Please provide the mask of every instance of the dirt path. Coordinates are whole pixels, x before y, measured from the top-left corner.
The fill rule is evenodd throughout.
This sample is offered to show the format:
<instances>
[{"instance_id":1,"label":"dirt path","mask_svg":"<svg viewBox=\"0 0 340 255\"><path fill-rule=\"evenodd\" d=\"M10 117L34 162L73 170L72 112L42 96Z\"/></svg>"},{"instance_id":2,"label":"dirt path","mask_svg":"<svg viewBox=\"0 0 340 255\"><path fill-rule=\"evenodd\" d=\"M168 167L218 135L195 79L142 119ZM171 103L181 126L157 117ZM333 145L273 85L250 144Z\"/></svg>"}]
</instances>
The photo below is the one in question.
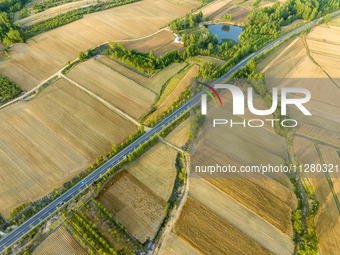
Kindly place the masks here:
<instances>
[{"instance_id":1,"label":"dirt path","mask_svg":"<svg viewBox=\"0 0 340 255\"><path fill-rule=\"evenodd\" d=\"M185 155L186 162L187 178L185 183L185 187L183 193L183 194L179 203L174 209L171 214L169 220L167 224L164 228L162 235L159 240L155 248L153 253L154 255L159 254L161 250L163 245L167 239L173 228L185 203L186 200L189 192L190 178L190 172L188 155L186 153Z\"/></svg>"},{"instance_id":2,"label":"dirt path","mask_svg":"<svg viewBox=\"0 0 340 255\"><path fill-rule=\"evenodd\" d=\"M18 102L18 101L23 99L31 94L36 93L41 86L43 86L43 85L56 77L63 77L62 72L65 68L69 66L70 65L66 65L63 67L58 71L54 74L49 77L40 83L32 89L26 92L10 101L4 104L0 105L0 110L12 104L13 103ZM126 42L142 40L148 38L157 34L165 30L168 30L168 28L163 28L151 34L143 37L131 39L123 40L118 40L114 42ZM99 47L107 44L109 43L108 41L104 43L96 46L97 47ZM77 58L70 62L70 64L71 64L77 61L79 59Z\"/></svg>"},{"instance_id":3,"label":"dirt path","mask_svg":"<svg viewBox=\"0 0 340 255\"><path fill-rule=\"evenodd\" d=\"M105 100L87 89L78 83L74 81L66 76L62 74L60 76L71 83L79 88L91 96L95 98L109 108L113 110L123 117L129 120L139 127L142 125L133 118L124 112L114 106Z\"/></svg>"},{"instance_id":4,"label":"dirt path","mask_svg":"<svg viewBox=\"0 0 340 255\"><path fill-rule=\"evenodd\" d=\"M311 59L311 61L319 67L329 78L335 86L339 89L340 89L340 85L335 81L323 67L311 56L310 52L311 52L309 48L307 43L306 38L305 36L301 37L303 38L303 42L306 49L307 56Z\"/></svg>"}]
</instances>

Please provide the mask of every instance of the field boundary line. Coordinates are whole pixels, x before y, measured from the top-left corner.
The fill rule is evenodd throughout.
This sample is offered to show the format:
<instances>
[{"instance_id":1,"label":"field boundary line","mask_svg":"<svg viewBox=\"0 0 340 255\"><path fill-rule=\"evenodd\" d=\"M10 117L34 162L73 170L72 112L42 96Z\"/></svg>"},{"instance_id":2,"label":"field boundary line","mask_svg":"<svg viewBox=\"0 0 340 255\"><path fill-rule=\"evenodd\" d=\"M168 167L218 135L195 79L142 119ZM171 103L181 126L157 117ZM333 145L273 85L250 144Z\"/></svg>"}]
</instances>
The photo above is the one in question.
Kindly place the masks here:
<instances>
[{"instance_id":1,"label":"field boundary line","mask_svg":"<svg viewBox=\"0 0 340 255\"><path fill-rule=\"evenodd\" d=\"M50 80L54 78L56 76L61 76L62 78L62 71L70 65L68 64L66 65L65 65L55 73L50 76L30 90L23 94L17 97L12 100L0 105L0 110L20 100L21 100L30 94L35 92L42 86ZM163 28L149 35L142 37L131 39L119 40L113 41L116 42L125 42L136 41L148 38L161 32L165 30L170 31L166 28ZM93 47L96 48L107 44L111 41L107 41L105 42ZM70 61L70 64L72 64L80 59L76 58L74 60ZM141 124L137 122L139 126Z\"/></svg>"},{"instance_id":2,"label":"field boundary line","mask_svg":"<svg viewBox=\"0 0 340 255\"><path fill-rule=\"evenodd\" d=\"M289 50L300 38L298 37L289 45L278 55L265 67L263 68L261 72L263 73L267 71L278 59L282 57L283 54L287 52L287 50Z\"/></svg>"},{"instance_id":3,"label":"field boundary line","mask_svg":"<svg viewBox=\"0 0 340 255\"><path fill-rule=\"evenodd\" d=\"M319 67L329 78L335 86L339 89L340 89L340 85L334 80L322 66L312 57L310 53L312 51L309 48L308 44L306 40L306 37L304 36L302 37L303 41L306 51L307 56L309 57L311 61Z\"/></svg>"},{"instance_id":4,"label":"field boundary line","mask_svg":"<svg viewBox=\"0 0 340 255\"><path fill-rule=\"evenodd\" d=\"M62 74L61 77L82 90L99 101L112 110L116 112L124 118L129 120L139 127L142 125L133 118L126 113L122 111L105 100L94 93L90 91L78 83L74 81L66 76Z\"/></svg>"},{"instance_id":5,"label":"field boundary line","mask_svg":"<svg viewBox=\"0 0 340 255\"><path fill-rule=\"evenodd\" d=\"M335 201L339 214L340 214L340 202L338 197L337 194L334 189L334 185L332 180L328 172L325 172L325 176L329 185L329 187ZM322 164L325 164L324 158L323 157L319 146L317 141L315 141L313 142L316 149L319 157Z\"/></svg>"},{"instance_id":6,"label":"field boundary line","mask_svg":"<svg viewBox=\"0 0 340 255\"><path fill-rule=\"evenodd\" d=\"M186 164L185 169L186 167L186 175L187 177L185 182L185 186L182 197L179 199L181 199L178 205L173 210L171 214L170 219L167 224L164 228L165 228L162 235L156 245L152 254L154 255L158 255L162 249L163 244L165 243L168 238L169 234L171 233L173 229L175 224L177 221L189 194L190 176L190 169L188 161L188 157L190 157L185 153Z\"/></svg>"},{"instance_id":7,"label":"field boundary line","mask_svg":"<svg viewBox=\"0 0 340 255\"><path fill-rule=\"evenodd\" d=\"M182 149L173 144L169 142L165 139L159 136L159 140L170 147L182 153L185 153Z\"/></svg>"},{"instance_id":8,"label":"field boundary line","mask_svg":"<svg viewBox=\"0 0 340 255\"><path fill-rule=\"evenodd\" d=\"M101 61L96 57L94 57L94 60L103 65L109 68L113 71L120 75L125 77L125 78L130 80L134 82L140 86L148 90L157 96L158 94L154 91L147 87L131 79L122 73L118 71ZM152 77L148 78L149 79ZM131 70L130 68L129 70Z\"/></svg>"}]
</instances>

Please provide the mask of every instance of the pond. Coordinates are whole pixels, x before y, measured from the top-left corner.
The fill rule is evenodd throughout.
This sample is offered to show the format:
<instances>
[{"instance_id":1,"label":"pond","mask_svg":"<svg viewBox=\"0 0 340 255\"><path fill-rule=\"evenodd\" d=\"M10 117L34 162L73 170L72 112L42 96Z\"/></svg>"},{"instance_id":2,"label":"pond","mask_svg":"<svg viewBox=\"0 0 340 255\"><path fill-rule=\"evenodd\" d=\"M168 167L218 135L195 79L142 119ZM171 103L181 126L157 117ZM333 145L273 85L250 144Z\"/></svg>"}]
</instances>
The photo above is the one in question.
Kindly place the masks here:
<instances>
[{"instance_id":1,"label":"pond","mask_svg":"<svg viewBox=\"0 0 340 255\"><path fill-rule=\"evenodd\" d=\"M207 27L211 33L211 34L216 35L217 35L219 42L220 43L224 41L225 40L232 40L237 43L238 43L239 39L238 38L241 33L242 33L243 29L242 27L226 24L215 24L213 25L208 25Z\"/></svg>"}]
</instances>

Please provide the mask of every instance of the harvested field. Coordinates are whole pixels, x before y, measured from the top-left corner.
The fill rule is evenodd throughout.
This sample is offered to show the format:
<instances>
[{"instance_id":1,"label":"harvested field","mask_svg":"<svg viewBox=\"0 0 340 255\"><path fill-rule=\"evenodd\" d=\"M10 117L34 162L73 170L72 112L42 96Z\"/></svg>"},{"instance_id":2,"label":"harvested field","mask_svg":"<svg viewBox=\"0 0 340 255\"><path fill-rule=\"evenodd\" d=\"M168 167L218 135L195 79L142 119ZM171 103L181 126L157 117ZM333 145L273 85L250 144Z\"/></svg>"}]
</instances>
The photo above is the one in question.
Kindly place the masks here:
<instances>
[{"instance_id":1,"label":"harvested field","mask_svg":"<svg viewBox=\"0 0 340 255\"><path fill-rule=\"evenodd\" d=\"M333 143L340 140L340 121L338 117L338 113L340 108L340 102L338 99L340 96L340 85L337 85L335 81L330 79L324 71L325 69L332 77L337 77L338 69L336 66L337 59L329 56L324 56L316 57L317 54L311 52L312 59L308 56L302 40L300 39L291 47L264 72L266 79L266 84L269 90L275 87L298 87L308 89L312 95L311 99L305 106L313 116L305 116L297 108L292 106L288 107L288 112L290 116L298 121L296 132L311 136L315 135L321 140ZM324 130L324 131L316 133L312 130ZM307 129L308 133L304 133ZM316 65L315 61L319 62ZM298 95L293 96L298 97Z\"/></svg>"},{"instance_id":2,"label":"harvested field","mask_svg":"<svg viewBox=\"0 0 340 255\"><path fill-rule=\"evenodd\" d=\"M145 113L154 101L155 95L154 93L138 84L95 60L92 59L79 64L69 72L67 76L78 83L105 100L111 103L118 108L129 115L137 119Z\"/></svg>"},{"instance_id":3,"label":"harvested field","mask_svg":"<svg viewBox=\"0 0 340 255\"><path fill-rule=\"evenodd\" d=\"M339 41L339 45L325 42L313 39L308 39L307 37L307 41L308 47L312 53L313 52L318 53L330 56L339 57L340 57L340 43Z\"/></svg>"},{"instance_id":4,"label":"harvested field","mask_svg":"<svg viewBox=\"0 0 340 255\"><path fill-rule=\"evenodd\" d=\"M176 4L181 5L183 7L187 8L191 10L191 8L198 8L201 4L201 2L197 0L167 0L169 1Z\"/></svg>"},{"instance_id":5,"label":"harvested field","mask_svg":"<svg viewBox=\"0 0 340 255\"><path fill-rule=\"evenodd\" d=\"M245 207L256 215L260 217L284 234L290 237L293 235L293 231L291 223L291 208L275 196L269 193L266 189L256 185L248 179L226 178L208 178L207 181L213 185L222 192L236 201Z\"/></svg>"},{"instance_id":6,"label":"harvested field","mask_svg":"<svg viewBox=\"0 0 340 255\"><path fill-rule=\"evenodd\" d=\"M176 4L163 0L146 0L91 14L84 18L66 25L36 36L29 40L27 44L17 44L11 47L9 51L12 59L0 63L0 72L26 90L30 90L38 84L52 75L66 65L68 61L76 58L80 50L86 51L88 49L108 41L113 41L125 39L132 39L146 36L158 31L160 27L164 26L173 19L184 15L189 10Z\"/></svg>"},{"instance_id":7,"label":"harvested field","mask_svg":"<svg viewBox=\"0 0 340 255\"><path fill-rule=\"evenodd\" d=\"M197 251L182 239L175 234L171 232L165 241L165 242L162 246L160 251L159 252L160 255L198 255L201 254Z\"/></svg>"},{"instance_id":8,"label":"harvested field","mask_svg":"<svg viewBox=\"0 0 340 255\"><path fill-rule=\"evenodd\" d=\"M284 138L264 128L257 128L255 129L250 127L236 126L232 128L227 125L219 125L214 128L208 124L203 127L203 132L201 140L226 153L236 160L247 165L257 165L270 163L273 165L281 165L287 157L286 144ZM206 119L206 123L212 123L212 119L216 119L222 116L227 119L234 119L234 122L241 122L242 119L232 115L227 109L232 109L231 101L226 102L222 98L224 110L220 107L212 108L213 107L208 108L208 113ZM204 147L202 147L202 152L204 153ZM228 145L238 145L236 146L226 146Z\"/></svg>"},{"instance_id":9,"label":"harvested field","mask_svg":"<svg viewBox=\"0 0 340 255\"><path fill-rule=\"evenodd\" d=\"M189 118L184 121L169 134L167 136L165 139L171 143L179 147L182 147L188 140L188 136L190 128L190 118Z\"/></svg>"},{"instance_id":10,"label":"harvested field","mask_svg":"<svg viewBox=\"0 0 340 255\"><path fill-rule=\"evenodd\" d=\"M221 10L225 10L227 5L227 7L229 7L228 3L232 2L229 0L215 0L217 1L213 1L202 8L201 10L204 16L206 16L208 15L211 20L218 18L216 17L219 12L221 12Z\"/></svg>"},{"instance_id":11,"label":"harvested field","mask_svg":"<svg viewBox=\"0 0 340 255\"><path fill-rule=\"evenodd\" d=\"M189 197L186 201L174 228L176 235L185 240L202 254L225 254L226 250L232 254L243 254L246 250L248 254L271 254L270 252L227 221L194 199Z\"/></svg>"},{"instance_id":12,"label":"harvested field","mask_svg":"<svg viewBox=\"0 0 340 255\"><path fill-rule=\"evenodd\" d=\"M156 194L164 200L168 201L173 190L174 184L176 177L177 171L175 167L177 151L167 145L163 143L158 143L153 146L140 157L138 158L130 164L127 169L130 174L131 174L150 189Z\"/></svg>"},{"instance_id":13,"label":"harvested field","mask_svg":"<svg viewBox=\"0 0 340 255\"><path fill-rule=\"evenodd\" d=\"M145 53L151 50L154 52L157 57L163 56L166 53L170 51L178 50L181 52L185 50L183 44L174 43L174 39L175 39L174 35L170 32L166 30L164 30L159 33L148 38L136 41L129 42L123 43L124 47L129 50L133 49L137 51Z\"/></svg>"},{"instance_id":14,"label":"harvested field","mask_svg":"<svg viewBox=\"0 0 340 255\"><path fill-rule=\"evenodd\" d=\"M246 23L246 19L249 12L249 10L243 7L239 6L234 6L228 10L228 14L229 12L232 16L232 20L231 21L236 24L244 25Z\"/></svg>"},{"instance_id":15,"label":"harvested field","mask_svg":"<svg viewBox=\"0 0 340 255\"><path fill-rule=\"evenodd\" d=\"M193 67L188 67L188 69L184 70L180 73L171 78L171 79L166 85L166 87L160 97L156 104L157 110L151 115L150 115L148 119L152 119L158 114L162 113L166 108L171 106L172 102L173 102L187 89L190 84L192 78L196 77L198 73L199 67L196 65L191 66ZM146 120L146 124L147 122L149 120Z\"/></svg>"},{"instance_id":16,"label":"harvested field","mask_svg":"<svg viewBox=\"0 0 340 255\"><path fill-rule=\"evenodd\" d=\"M317 198L320 203L319 209L317 214L315 218L315 223L317 230L317 235L320 241L319 245L321 254L331 254L335 255L340 253L340 245L339 241L340 229L340 214L337 207L333 196L330 190L329 185L326 178L315 178L310 180L314 187Z\"/></svg>"},{"instance_id":17,"label":"harvested field","mask_svg":"<svg viewBox=\"0 0 340 255\"><path fill-rule=\"evenodd\" d=\"M38 255L42 254L47 255L76 255L74 254L81 255L87 255L87 253L83 247L78 243L66 229L63 225L57 229L51 234L40 244L38 246L33 252L32 254L34 255Z\"/></svg>"},{"instance_id":18,"label":"harvested field","mask_svg":"<svg viewBox=\"0 0 340 255\"><path fill-rule=\"evenodd\" d=\"M300 163L304 164L307 163L320 163L320 161L319 156L315 147L312 141L309 140L301 137L297 137L295 136L293 140L294 149L295 153Z\"/></svg>"},{"instance_id":19,"label":"harvested field","mask_svg":"<svg viewBox=\"0 0 340 255\"><path fill-rule=\"evenodd\" d=\"M340 27L340 17L335 17L337 18L332 19L330 23L331 25Z\"/></svg>"},{"instance_id":20,"label":"harvested field","mask_svg":"<svg viewBox=\"0 0 340 255\"><path fill-rule=\"evenodd\" d=\"M199 178L191 178L189 194L201 203L232 224L244 233L274 254L292 254L294 249L294 245L290 238L279 231L263 219L250 211L227 195L220 191L203 179ZM269 179L259 179L260 181ZM271 188L270 184L267 188ZM282 186L278 184L277 186Z\"/></svg>"},{"instance_id":21,"label":"harvested field","mask_svg":"<svg viewBox=\"0 0 340 255\"><path fill-rule=\"evenodd\" d=\"M16 103L2 110L0 120L0 132L7 135L1 137L0 148L0 191L2 195L0 201L0 213L5 216L13 209L24 202L34 201L44 196L75 176L94 162L97 157L110 150L113 144L119 144L127 139L137 129L134 125L76 87L64 80L58 80L29 101Z\"/></svg>"},{"instance_id":22,"label":"harvested field","mask_svg":"<svg viewBox=\"0 0 340 255\"><path fill-rule=\"evenodd\" d=\"M173 63L163 69L159 71L154 75L152 77L148 78L133 71L127 68L111 59L106 56L100 56L97 60L111 68L117 72L138 83L150 89L156 93L159 94L162 87L165 83L167 81L186 66L186 63Z\"/></svg>"},{"instance_id":23,"label":"harvested field","mask_svg":"<svg viewBox=\"0 0 340 255\"><path fill-rule=\"evenodd\" d=\"M337 87L340 89L340 72L338 67L340 64L340 55L336 56L332 53L330 53L334 55L326 55L325 53L313 52L312 50L311 55L314 59L322 68L324 70L333 78L333 82L335 82ZM339 48L340 46L335 46ZM324 46L327 47L327 45Z\"/></svg>"},{"instance_id":24,"label":"harvested field","mask_svg":"<svg viewBox=\"0 0 340 255\"><path fill-rule=\"evenodd\" d=\"M101 191L96 199L106 207L120 223L124 225L131 234L143 244L148 239L152 239L156 233L159 225L164 217L164 211L167 203L150 189L142 183L136 178L125 170L115 175L113 179L108 182L102 191Z\"/></svg>"},{"instance_id":25,"label":"harvested field","mask_svg":"<svg viewBox=\"0 0 340 255\"><path fill-rule=\"evenodd\" d=\"M329 164L338 165L339 169L340 167L340 158L338 150L334 148L324 145L319 145L320 150L325 164ZM333 173L329 173L332 178L333 186L334 184L334 189L339 199L340 197L340 175L339 171L338 173L333 169L334 172Z\"/></svg>"},{"instance_id":26,"label":"harvested field","mask_svg":"<svg viewBox=\"0 0 340 255\"><path fill-rule=\"evenodd\" d=\"M330 43L339 44L340 42L340 27L334 26L329 26L325 24L322 24L312 29L310 33L308 34L308 38L314 39L313 38Z\"/></svg>"}]
</instances>

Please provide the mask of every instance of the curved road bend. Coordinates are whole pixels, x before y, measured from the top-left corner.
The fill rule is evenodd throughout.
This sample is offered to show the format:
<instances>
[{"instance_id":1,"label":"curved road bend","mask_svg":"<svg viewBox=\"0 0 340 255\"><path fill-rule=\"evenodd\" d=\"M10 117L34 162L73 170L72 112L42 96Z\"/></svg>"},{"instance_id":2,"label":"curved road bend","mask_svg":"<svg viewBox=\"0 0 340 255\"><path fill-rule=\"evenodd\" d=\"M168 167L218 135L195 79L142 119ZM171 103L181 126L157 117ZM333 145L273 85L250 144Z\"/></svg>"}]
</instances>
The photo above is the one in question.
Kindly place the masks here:
<instances>
[{"instance_id":1,"label":"curved road bend","mask_svg":"<svg viewBox=\"0 0 340 255\"><path fill-rule=\"evenodd\" d=\"M42 221L46 220L49 216L55 213L64 206L64 202L66 203L73 199L73 197L81 193L86 187L86 185L90 185L93 181L99 178L106 173L108 169L114 167L126 157L130 153L141 144L149 140L151 136L163 130L167 126L173 122L182 114L200 101L201 92L199 93L162 121L157 125L113 157L63 194L42 209L37 213L0 240L0 253L2 253L27 234L31 230L38 225ZM293 34L296 34L307 28L311 27L320 20L325 17L322 17L306 24L290 32L269 44L260 50L252 54L240 62L220 78L213 82L213 85L220 83L241 68L245 66L248 61L255 56L259 55L263 52L268 50L280 43ZM340 13L340 10L331 14L332 18Z\"/></svg>"}]
</instances>

